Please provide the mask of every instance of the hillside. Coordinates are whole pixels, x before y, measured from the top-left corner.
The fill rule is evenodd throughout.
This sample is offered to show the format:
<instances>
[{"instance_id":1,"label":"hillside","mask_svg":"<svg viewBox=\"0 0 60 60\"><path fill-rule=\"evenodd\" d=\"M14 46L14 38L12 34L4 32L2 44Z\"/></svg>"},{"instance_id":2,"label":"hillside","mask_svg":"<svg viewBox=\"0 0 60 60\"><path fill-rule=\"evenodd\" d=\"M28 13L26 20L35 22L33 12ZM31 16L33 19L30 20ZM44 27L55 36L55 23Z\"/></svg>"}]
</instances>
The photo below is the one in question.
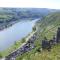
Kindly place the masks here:
<instances>
[{"instance_id":1,"label":"hillside","mask_svg":"<svg viewBox=\"0 0 60 60\"><path fill-rule=\"evenodd\" d=\"M55 12L57 13L52 13L45 17L37 23L38 30L38 34L40 31L40 33L44 38L45 35L48 39L52 39L53 35L55 35L58 27L60 26L60 12ZM40 27L40 28L39 29L39 27ZM41 34L41 33L42 33L43 34Z\"/></svg>"},{"instance_id":2,"label":"hillside","mask_svg":"<svg viewBox=\"0 0 60 60\"><path fill-rule=\"evenodd\" d=\"M39 9L33 8L28 8L30 9L26 8L0 8L0 30L4 30L3 29L11 26L17 22L20 21L25 20L23 21L29 20L33 20L39 18L40 18L47 15L48 14L53 11L56 11L52 9L40 8L42 9L37 8Z\"/></svg>"},{"instance_id":3,"label":"hillside","mask_svg":"<svg viewBox=\"0 0 60 60\"><path fill-rule=\"evenodd\" d=\"M55 37L57 32L58 27L60 27L60 12L54 12L56 13L52 13L48 15L42 19L40 20L36 23L37 31L37 38L35 42L35 48L32 50L26 53L25 53L22 55L16 58L18 59L15 60L60 60L60 44L52 46L51 50L49 51L45 50L41 51L38 49L41 49L41 41L45 38L43 37L47 37L48 40L52 39L54 35Z\"/></svg>"}]
</instances>

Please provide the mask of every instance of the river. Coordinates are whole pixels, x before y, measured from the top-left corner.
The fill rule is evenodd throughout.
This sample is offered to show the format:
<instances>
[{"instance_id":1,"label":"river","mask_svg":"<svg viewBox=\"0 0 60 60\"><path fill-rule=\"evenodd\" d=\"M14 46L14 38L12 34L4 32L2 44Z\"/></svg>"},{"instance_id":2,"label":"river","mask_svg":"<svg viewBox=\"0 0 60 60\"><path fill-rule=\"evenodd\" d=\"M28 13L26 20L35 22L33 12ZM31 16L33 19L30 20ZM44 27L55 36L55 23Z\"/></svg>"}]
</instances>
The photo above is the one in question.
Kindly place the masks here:
<instances>
[{"instance_id":1,"label":"river","mask_svg":"<svg viewBox=\"0 0 60 60\"><path fill-rule=\"evenodd\" d=\"M0 32L0 51L4 50L11 46L14 42L21 39L26 36L31 32L32 32L32 27L33 27L35 23L38 19L34 19L36 20L25 21L21 21L17 23L12 26L1 31Z\"/></svg>"}]
</instances>

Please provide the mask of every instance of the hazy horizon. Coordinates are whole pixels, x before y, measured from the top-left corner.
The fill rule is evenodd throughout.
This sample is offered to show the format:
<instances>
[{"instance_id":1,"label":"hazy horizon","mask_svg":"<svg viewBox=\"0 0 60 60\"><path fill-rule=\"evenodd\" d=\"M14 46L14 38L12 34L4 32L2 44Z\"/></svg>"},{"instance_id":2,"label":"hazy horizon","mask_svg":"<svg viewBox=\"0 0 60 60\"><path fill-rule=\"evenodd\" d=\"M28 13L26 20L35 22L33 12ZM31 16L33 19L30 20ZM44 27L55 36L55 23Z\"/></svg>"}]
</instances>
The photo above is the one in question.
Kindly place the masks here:
<instances>
[{"instance_id":1,"label":"hazy horizon","mask_svg":"<svg viewBox=\"0 0 60 60\"><path fill-rule=\"evenodd\" d=\"M41 0L43 1L39 0L14 0L16 1L12 0L0 0L0 7L9 7L16 8L14 7L19 8L43 8L56 9L60 9L60 0Z\"/></svg>"}]
</instances>

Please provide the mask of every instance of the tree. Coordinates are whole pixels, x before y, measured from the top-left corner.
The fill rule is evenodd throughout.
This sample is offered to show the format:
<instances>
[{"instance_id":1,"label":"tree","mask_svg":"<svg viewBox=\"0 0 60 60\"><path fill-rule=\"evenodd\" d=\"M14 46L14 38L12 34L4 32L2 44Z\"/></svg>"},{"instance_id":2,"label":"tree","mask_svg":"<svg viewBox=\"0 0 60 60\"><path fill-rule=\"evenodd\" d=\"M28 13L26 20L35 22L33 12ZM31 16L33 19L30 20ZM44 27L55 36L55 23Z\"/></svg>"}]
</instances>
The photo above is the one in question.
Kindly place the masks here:
<instances>
[{"instance_id":1,"label":"tree","mask_svg":"<svg viewBox=\"0 0 60 60\"><path fill-rule=\"evenodd\" d=\"M22 38L21 43L24 43L26 41L25 38Z\"/></svg>"},{"instance_id":2,"label":"tree","mask_svg":"<svg viewBox=\"0 0 60 60\"><path fill-rule=\"evenodd\" d=\"M36 27L34 25L33 30L34 31L36 31Z\"/></svg>"},{"instance_id":3,"label":"tree","mask_svg":"<svg viewBox=\"0 0 60 60\"><path fill-rule=\"evenodd\" d=\"M0 58L2 58L3 57L1 53L0 54Z\"/></svg>"}]
</instances>

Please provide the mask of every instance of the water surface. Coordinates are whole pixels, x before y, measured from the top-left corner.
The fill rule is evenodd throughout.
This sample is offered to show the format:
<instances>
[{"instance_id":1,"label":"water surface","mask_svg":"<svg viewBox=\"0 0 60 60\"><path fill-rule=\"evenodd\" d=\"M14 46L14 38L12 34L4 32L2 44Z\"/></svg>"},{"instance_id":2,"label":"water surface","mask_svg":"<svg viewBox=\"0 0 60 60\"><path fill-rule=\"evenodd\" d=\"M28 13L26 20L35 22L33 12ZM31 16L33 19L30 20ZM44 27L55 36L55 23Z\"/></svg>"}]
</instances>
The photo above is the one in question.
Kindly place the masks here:
<instances>
[{"instance_id":1,"label":"water surface","mask_svg":"<svg viewBox=\"0 0 60 60\"><path fill-rule=\"evenodd\" d=\"M24 37L28 35L32 30L32 26L33 27L35 23L38 19L30 21L21 21L8 28L3 30L4 31L0 31L0 51L5 49L11 46L15 41L19 40Z\"/></svg>"}]
</instances>

